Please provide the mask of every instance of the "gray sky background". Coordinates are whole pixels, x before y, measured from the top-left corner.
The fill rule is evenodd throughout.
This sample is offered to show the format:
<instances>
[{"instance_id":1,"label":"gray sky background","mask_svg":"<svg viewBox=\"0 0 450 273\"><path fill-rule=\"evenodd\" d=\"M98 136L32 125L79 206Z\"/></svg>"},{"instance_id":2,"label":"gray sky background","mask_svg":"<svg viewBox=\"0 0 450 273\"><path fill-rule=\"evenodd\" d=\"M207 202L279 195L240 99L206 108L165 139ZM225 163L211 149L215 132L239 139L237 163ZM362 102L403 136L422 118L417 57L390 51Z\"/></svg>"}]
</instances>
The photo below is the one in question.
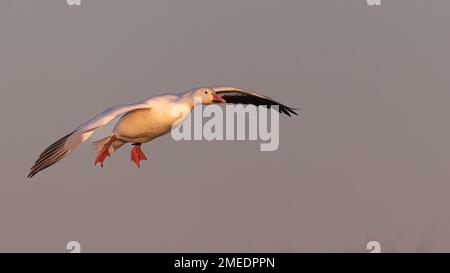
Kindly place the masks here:
<instances>
[{"instance_id":1,"label":"gray sky background","mask_svg":"<svg viewBox=\"0 0 450 273\"><path fill-rule=\"evenodd\" d=\"M68 7L64 1L2 0L0 6L0 118L1 129L0 251L31 251L64 252L67 241L80 241L83 251L151 251L253 251L351 251L364 252L367 241L379 240L383 251L450 251L450 198L450 148L449 101L450 39L448 34L450 1L384 0L382 7L368 7L365 0L245 1L154 1L82 0L82 7ZM29 168L44 148L92 116L112 105L135 101L161 93L180 91L204 85L231 85L257 90L282 102L302 108L302 118L281 118L280 150L262 154L256 142L175 142L168 136L142 146L150 159L139 170L130 162L128 146L107 161L104 169L92 166L97 153L88 145L84 145L61 163L36 176L31 182L25 178Z\"/></svg>"}]
</instances>

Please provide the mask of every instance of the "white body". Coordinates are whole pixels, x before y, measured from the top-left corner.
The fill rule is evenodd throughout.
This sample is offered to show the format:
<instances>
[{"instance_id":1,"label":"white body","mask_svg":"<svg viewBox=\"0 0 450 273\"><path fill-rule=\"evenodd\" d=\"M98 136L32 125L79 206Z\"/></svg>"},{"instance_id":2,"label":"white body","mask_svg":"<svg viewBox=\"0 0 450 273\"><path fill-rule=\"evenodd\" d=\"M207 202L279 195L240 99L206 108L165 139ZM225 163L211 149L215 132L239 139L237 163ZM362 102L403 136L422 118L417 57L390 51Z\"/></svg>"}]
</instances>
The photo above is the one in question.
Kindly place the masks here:
<instances>
[{"instance_id":1,"label":"white body","mask_svg":"<svg viewBox=\"0 0 450 273\"><path fill-rule=\"evenodd\" d=\"M176 96L167 95L169 96L160 96L152 98L144 102L150 106L150 109L141 109L129 112L120 119L113 130L113 135L121 140L126 142L145 143L170 132L175 123L185 119L194 106ZM184 111L179 115L175 115L178 111L175 109L187 109L190 111Z\"/></svg>"}]
</instances>

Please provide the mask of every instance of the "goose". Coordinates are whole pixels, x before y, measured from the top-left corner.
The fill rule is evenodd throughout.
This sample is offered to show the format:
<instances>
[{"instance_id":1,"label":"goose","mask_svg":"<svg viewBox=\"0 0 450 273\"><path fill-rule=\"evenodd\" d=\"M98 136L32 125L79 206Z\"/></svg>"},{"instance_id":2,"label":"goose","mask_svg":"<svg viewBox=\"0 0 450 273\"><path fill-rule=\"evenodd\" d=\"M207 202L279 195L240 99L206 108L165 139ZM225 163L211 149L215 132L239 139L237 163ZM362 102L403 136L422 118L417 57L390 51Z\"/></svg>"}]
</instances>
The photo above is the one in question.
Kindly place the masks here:
<instances>
[{"instance_id":1,"label":"goose","mask_svg":"<svg viewBox=\"0 0 450 273\"><path fill-rule=\"evenodd\" d=\"M133 147L131 151L131 160L139 167L142 160L148 159L141 149L141 145L170 132L175 124L189 115L190 111L199 103L206 105L216 103L247 104L258 106L274 107L277 111L288 116L297 115L296 109L282 104L268 97L261 95L256 92L234 87L201 87L177 94L155 96L136 103L119 105L111 107L84 123L68 134L56 141L42 152L31 168L27 177L31 178L45 169L55 164L67 156L82 143L89 139L97 129L120 117L117 122L111 134L107 137L92 143L94 147L99 151L93 165L99 164L103 167L105 159L125 144L131 143ZM173 116L173 110L177 107L182 107L189 110L184 112L177 116Z\"/></svg>"}]
</instances>

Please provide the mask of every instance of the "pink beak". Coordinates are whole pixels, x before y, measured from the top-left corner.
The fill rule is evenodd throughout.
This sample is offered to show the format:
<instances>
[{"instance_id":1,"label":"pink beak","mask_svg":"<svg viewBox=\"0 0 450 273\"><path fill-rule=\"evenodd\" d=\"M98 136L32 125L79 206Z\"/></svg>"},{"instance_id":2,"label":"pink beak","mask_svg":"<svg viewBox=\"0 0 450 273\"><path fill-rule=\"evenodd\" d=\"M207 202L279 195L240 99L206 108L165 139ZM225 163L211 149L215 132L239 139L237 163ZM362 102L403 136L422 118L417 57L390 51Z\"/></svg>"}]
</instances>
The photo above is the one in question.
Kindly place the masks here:
<instances>
[{"instance_id":1,"label":"pink beak","mask_svg":"<svg viewBox=\"0 0 450 273\"><path fill-rule=\"evenodd\" d=\"M213 102L218 103L226 103L226 101L222 98L216 94L214 93L212 94L213 98Z\"/></svg>"}]
</instances>

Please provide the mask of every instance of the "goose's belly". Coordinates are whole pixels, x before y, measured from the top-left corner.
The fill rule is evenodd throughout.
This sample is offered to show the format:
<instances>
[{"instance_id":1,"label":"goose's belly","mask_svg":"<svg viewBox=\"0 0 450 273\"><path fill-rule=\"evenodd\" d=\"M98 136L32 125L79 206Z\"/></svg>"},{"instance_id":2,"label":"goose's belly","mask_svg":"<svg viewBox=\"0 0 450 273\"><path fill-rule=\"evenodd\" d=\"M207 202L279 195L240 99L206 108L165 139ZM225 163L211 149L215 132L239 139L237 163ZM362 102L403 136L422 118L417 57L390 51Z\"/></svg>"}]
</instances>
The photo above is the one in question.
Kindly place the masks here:
<instances>
[{"instance_id":1,"label":"goose's belly","mask_svg":"<svg viewBox=\"0 0 450 273\"><path fill-rule=\"evenodd\" d=\"M122 117L117 124L114 130L114 135L126 141L131 142L145 143L170 132L173 125L179 118L172 117L171 112L172 107L163 107L159 108L156 108L134 111Z\"/></svg>"}]
</instances>

